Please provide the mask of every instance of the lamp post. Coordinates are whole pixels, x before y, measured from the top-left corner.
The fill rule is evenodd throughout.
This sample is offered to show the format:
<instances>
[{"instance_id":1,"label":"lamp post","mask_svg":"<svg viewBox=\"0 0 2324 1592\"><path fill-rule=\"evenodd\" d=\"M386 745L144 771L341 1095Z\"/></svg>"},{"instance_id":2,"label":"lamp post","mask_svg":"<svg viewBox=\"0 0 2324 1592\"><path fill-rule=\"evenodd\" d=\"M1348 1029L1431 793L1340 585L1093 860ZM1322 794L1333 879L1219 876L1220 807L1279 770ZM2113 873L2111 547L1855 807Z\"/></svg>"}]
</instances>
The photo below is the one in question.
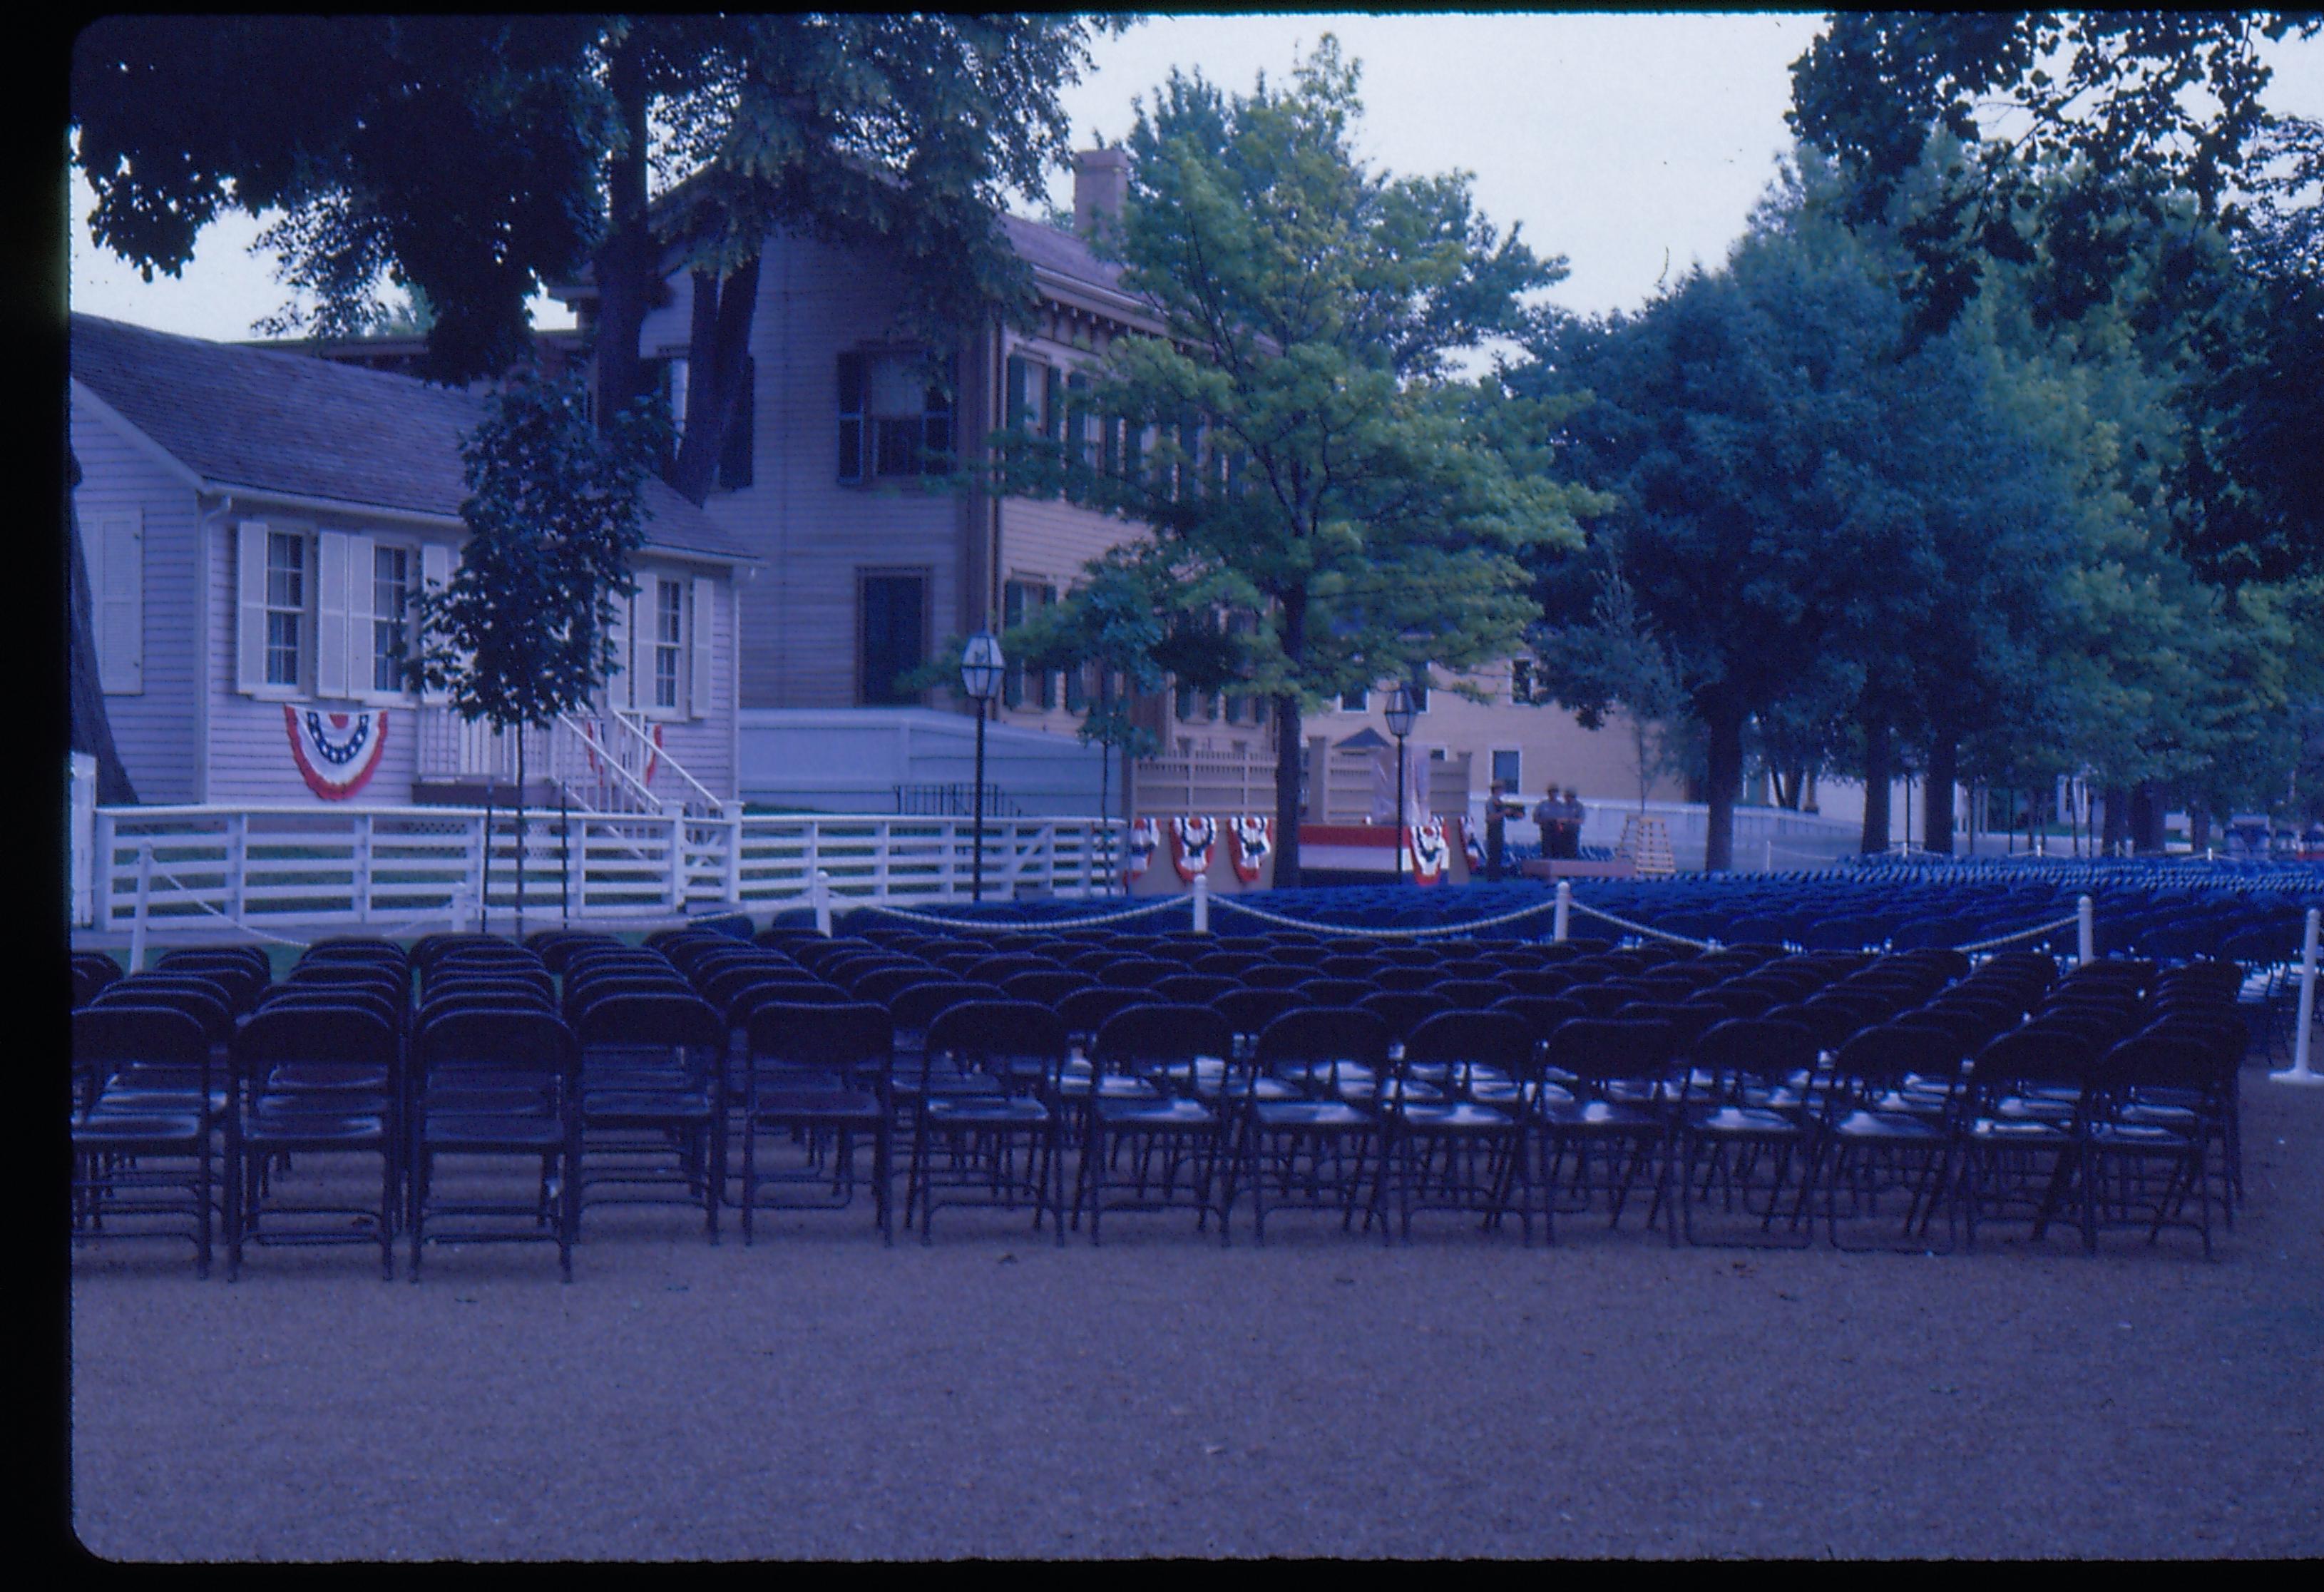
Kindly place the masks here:
<instances>
[{"instance_id":1,"label":"lamp post","mask_svg":"<svg viewBox=\"0 0 2324 1592\"><path fill-rule=\"evenodd\" d=\"M1399 680L1389 692L1385 708L1385 720L1391 734L1396 737L1397 751L1397 785L1396 871L1401 883L1407 876L1404 860L1406 818L1406 738L1413 727L1416 710L1408 686Z\"/></svg>"},{"instance_id":2,"label":"lamp post","mask_svg":"<svg viewBox=\"0 0 2324 1592\"><path fill-rule=\"evenodd\" d=\"M967 641L961 659L961 677L964 691L976 704L972 892L972 902L982 903L982 855L984 788L985 725L989 704L1000 690L1006 664L999 642L989 631L982 630Z\"/></svg>"}]
</instances>

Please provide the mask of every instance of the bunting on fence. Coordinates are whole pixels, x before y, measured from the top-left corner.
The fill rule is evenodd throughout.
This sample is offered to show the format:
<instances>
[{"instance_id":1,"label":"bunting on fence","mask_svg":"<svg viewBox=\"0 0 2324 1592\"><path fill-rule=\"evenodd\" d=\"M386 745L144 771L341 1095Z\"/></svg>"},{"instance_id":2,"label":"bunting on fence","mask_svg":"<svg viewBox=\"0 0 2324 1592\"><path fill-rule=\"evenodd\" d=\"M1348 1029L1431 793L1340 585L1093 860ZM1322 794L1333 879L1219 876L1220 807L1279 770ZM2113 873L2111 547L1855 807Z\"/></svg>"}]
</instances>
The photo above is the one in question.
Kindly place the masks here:
<instances>
[{"instance_id":1,"label":"bunting on fence","mask_svg":"<svg viewBox=\"0 0 2324 1592\"><path fill-rule=\"evenodd\" d=\"M1230 819L1234 845L1232 865L1236 877L1245 884L1256 883L1260 876L1265 860L1271 854L1274 820L1270 816L1243 815Z\"/></svg>"},{"instance_id":2,"label":"bunting on fence","mask_svg":"<svg viewBox=\"0 0 2324 1592\"><path fill-rule=\"evenodd\" d=\"M1442 878L1449 860L1449 847L1442 817L1432 816L1409 832L1415 882L1421 884L1434 884Z\"/></svg>"},{"instance_id":3,"label":"bunting on fence","mask_svg":"<svg viewBox=\"0 0 2324 1592\"><path fill-rule=\"evenodd\" d=\"M296 764L308 787L323 801L344 801L361 791L377 769L386 736L388 710L383 708L355 713L323 711L286 703L282 705L287 732Z\"/></svg>"},{"instance_id":4,"label":"bunting on fence","mask_svg":"<svg viewBox=\"0 0 2324 1592\"><path fill-rule=\"evenodd\" d=\"M1185 815L1172 818L1171 824L1175 865L1181 880L1189 883L1209 870L1217 833L1215 819L1201 815Z\"/></svg>"},{"instance_id":5,"label":"bunting on fence","mask_svg":"<svg viewBox=\"0 0 2324 1592\"><path fill-rule=\"evenodd\" d=\"M1146 872L1159 844L1159 834L1157 820L1150 816L1137 819L1130 825L1127 838L1125 875L1126 881L1134 883Z\"/></svg>"},{"instance_id":6,"label":"bunting on fence","mask_svg":"<svg viewBox=\"0 0 2324 1592\"><path fill-rule=\"evenodd\" d=\"M1463 814L1461 819L1463 847L1468 865L1473 875L1482 873L1487 865L1487 856L1483 839L1475 820L1469 815Z\"/></svg>"}]
</instances>

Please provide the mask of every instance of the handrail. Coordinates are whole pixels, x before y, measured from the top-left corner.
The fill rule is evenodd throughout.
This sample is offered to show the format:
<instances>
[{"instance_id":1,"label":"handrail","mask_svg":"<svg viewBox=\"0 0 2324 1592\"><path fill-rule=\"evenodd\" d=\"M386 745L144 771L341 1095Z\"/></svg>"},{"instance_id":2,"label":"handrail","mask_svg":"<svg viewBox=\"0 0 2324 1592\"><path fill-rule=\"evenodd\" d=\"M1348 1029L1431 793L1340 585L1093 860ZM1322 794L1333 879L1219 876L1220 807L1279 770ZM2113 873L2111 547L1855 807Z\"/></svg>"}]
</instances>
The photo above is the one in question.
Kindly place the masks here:
<instances>
[{"instance_id":1,"label":"handrail","mask_svg":"<svg viewBox=\"0 0 2324 1592\"><path fill-rule=\"evenodd\" d=\"M623 767L609 748L595 735L591 727L573 718L570 714L561 711L558 715L558 722L600 754L598 767L611 771L632 788L638 799L658 810L659 802L646 784Z\"/></svg>"},{"instance_id":2,"label":"handrail","mask_svg":"<svg viewBox=\"0 0 2324 1592\"><path fill-rule=\"evenodd\" d=\"M622 726L658 758L659 762L674 772L687 783L715 811L723 810L723 801L696 779L674 757L648 734L639 722L633 721L619 708L609 707L608 713L613 719Z\"/></svg>"}]
</instances>

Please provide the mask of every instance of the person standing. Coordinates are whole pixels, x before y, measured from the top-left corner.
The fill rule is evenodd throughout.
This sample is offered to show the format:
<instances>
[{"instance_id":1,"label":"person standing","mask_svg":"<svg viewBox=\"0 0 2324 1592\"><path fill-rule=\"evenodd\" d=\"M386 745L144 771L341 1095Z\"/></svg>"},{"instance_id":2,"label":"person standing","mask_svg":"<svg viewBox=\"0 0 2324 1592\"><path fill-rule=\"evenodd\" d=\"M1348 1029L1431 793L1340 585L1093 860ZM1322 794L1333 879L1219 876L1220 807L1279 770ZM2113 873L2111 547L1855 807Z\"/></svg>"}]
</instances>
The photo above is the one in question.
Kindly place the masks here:
<instances>
[{"instance_id":1,"label":"person standing","mask_svg":"<svg viewBox=\"0 0 2324 1592\"><path fill-rule=\"evenodd\" d=\"M1509 808L1505 783L1498 779L1490 782L1485 817L1485 872L1488 882L1499 882L1503 875L1505 851L1505 828Z\"/></svg>"},{"instance_id":2,"label":"person standing","mask_svg":"<svg viewBox=\"0 0 2324 1592\"><path fill-rule=\"evenodd\" d=\"M1567 788L1561 805L1561 814L1564 826L1563 836L1565 856L1571 859L1579 859L1582 830L1586 818L1586 811L1576 788Z\"/></svg>"}]
</instances>

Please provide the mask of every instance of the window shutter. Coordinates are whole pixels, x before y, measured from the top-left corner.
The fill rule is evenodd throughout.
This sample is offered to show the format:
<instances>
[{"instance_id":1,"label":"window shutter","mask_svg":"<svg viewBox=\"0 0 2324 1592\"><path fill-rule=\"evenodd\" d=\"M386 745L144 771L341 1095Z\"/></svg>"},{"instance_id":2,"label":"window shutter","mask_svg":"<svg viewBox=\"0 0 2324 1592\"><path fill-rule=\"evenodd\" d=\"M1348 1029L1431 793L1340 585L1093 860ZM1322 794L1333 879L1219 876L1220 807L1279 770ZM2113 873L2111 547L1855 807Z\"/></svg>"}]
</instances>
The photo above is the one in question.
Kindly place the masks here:
<instances>
[{"instance_id":1,"label":"window shutter","mask_svg":"<svg viewBox=\"0 0 2324 1592\"><path fill-rule=\"evenodd\" d=\"M1051 442L1062 442L1065 434L1062 395L1063 383L1060 372L1054 366L1047 366L1044 374L1044 432Z\"/></svg>"},{"instance_id":2,"label":"window shutter","mask_svg":"<svg viewBox=\"0 0 2324 1592\"><path fill-rule=\"evenodd\" d=\"M374 630L374 584L375 570L375 541L369 535L351 533L347 537L346 597L346 645L345 651L348 696L360 698L376 692L376 641Z\"/></svg>"},{"instance_id":3,"label":"window shutter","mask_svg":"<svg viewBox=\"0 0 2324 1592\"><path fill-rule=\"evenodd\" d=\"M1031 416L1028 406L1028 363L1019 356L1010 356L1006 362L1006 399L1005 425L1011 430L1022 428L1029 430Z\"/></svg>"},{"instance_id":4,"label":"window shutter","mask_svg":"<svg viewBox=\"0 0 2324 1592\"><path fill-rule=\"evenodd\" d=\"M142 508L110 516L100 522L97 556L93 560L97 609L95 618L101 691L108 695L142 693L143 588L143 545Z\"/></svg>"},{"instance_id":5,"label":"window shutter","mask_svg":"<svg viewBox=\"0 0 2324 1592\"><path fill-rule=\"evenodd\" d=\"M609 708L625 710L634 707L634 672L631 653L631 637L633 598L617 596L614 599L615 616L608 631L615 661L615 671L606 681L606 699ZM641 589L650 590L649 587L641 582Z\"/></svg>"},{"instance_id":6,"label":"window shutter","mask_svg":"<svg viewBox=\"0 0 2324 1592\"><path fill-rule=\"evenodd\" d=\"M422 545L420 560L422 587L430 594L440 594L449 583L453 573L453 549L448 545L432 542ZM432 637L426 628L415 626L411 633L415 649L423 652L432 643ZM428 687L420 694L423 702L442 703L447 695L440 689Z\"/></svg>"},{"instance_id":7,"label":"window shutter","mask_svg":"<svg viewBox=\"0 0 2324 1592\"><path fill-rule=\"evenodd\" d=\"M863 458L865 449L864 404L865 374L863 355L851 351L838 356L838 444L837 477L843 481L861 480L864 473Z\"/></svg>"},{"instance_id":8,"label":"window shutter","mask_svg":"<svg viewBox=\"0 0 2324 1592\"><path fill-rule=\"evenodd\" d=\"M316 694L324 699L341 699L348 695L347 645L347 595L348 536L341 532L321 531L317 535L318 549L316 583L317 643L314 677Z\"/></svg>"},{"instance_id":9,"label":"window shutter","mask_svg":"<svg viewBox=\"0 0 2324 1592\"><path fill-rule=\"evenodd\" d=\"M714 648L716 585L712 578L697 577L692 580L690 652L687 699L689 717L696 719L709 718L713 709Z\"/></svg>"},{"instance_id":10,"label":"window shutter","mask_svg":"<svg viewBox=\"0 0 2324 1592\"><path fill-rule=\"evenodd\" d=\"M265 609L266 576L265 559L268 527L264 522L242 521L237 527L236 577L237 588L236 690L244 694L254 694L264 681Z\"/></svg>"}]
</instances>

